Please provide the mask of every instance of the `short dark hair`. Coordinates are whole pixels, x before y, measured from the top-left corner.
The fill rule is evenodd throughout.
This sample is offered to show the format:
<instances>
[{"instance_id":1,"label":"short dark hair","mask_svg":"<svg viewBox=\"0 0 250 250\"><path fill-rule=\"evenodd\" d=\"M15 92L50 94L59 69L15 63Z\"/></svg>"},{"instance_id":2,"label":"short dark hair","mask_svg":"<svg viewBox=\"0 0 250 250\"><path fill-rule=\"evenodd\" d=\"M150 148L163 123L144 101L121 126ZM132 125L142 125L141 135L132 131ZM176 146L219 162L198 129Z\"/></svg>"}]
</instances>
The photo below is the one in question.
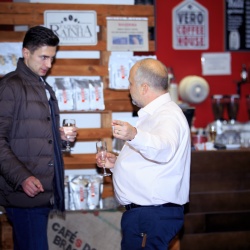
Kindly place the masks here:
<instances>
[{"instance_id":1,"label":"short dark hair","mask_svg":"<svg viewBox=\"0 0 250 250\"><path fill-rule=\"evenodd\" d=\"M26 48L31 51L31 53L43 46L50 46L54 47L58 46L60 40L59 40L58 36L54 34L54 33L51 29L41 26L34 26L28 30L24 38L23 43L23 48Z\"/></svg>"}]
</instances>

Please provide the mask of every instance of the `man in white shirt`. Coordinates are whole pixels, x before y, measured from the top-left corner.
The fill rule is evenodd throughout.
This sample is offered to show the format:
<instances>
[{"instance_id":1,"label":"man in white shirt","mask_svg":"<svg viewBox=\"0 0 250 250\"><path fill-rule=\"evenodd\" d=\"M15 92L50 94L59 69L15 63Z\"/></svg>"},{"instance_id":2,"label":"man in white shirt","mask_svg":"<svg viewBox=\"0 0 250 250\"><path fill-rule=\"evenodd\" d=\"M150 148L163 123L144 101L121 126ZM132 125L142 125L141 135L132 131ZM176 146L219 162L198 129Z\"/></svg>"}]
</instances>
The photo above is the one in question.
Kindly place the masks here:
<instances>
[{"instance_id":1,"label":"man in white shirt","mask_svg":"<svg viewBox=\"0 0 250 250\"><path fill-rule=\"evenodd\" d=\"M116 197L120 204L125 206L127 211L123 213L121 224L122 232L123 236L121 245L123 250L149 249L166 250L171 239L176 235L183 225L184 217L184 210L183 205L189 201L190 165L191 146L189 125L181 109L172 101L168 92L168 73L166 68L160 61L153 59L144 59L137 62L131 69L129 77L130 87L130 93L134 104L141 108L138 113L139 118L135 127L124 121L115 120L112 122L114 137L127 141L126 142L118 157L111 153L107 154L106 167L110 168L113 173L113 182ZM101 167L101 163L97 154L97 164Z\"/></svg>"}]
</instances>

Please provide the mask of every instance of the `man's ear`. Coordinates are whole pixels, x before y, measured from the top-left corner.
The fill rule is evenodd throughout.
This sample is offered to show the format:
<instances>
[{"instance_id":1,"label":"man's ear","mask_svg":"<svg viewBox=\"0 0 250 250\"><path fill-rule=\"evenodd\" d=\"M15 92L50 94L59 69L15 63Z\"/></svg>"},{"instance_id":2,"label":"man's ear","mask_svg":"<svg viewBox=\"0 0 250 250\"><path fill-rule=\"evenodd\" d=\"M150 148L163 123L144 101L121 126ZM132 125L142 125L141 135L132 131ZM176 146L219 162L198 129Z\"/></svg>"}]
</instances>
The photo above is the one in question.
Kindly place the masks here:
<instances>
[{"instance_id":1,"label":"man's ear","mask_svg":"<svg viewBox=\"0 0 250 250\"><path fill-rule=\"evenodd\" d=\"M28 58L30 53L30 52L27 48L23 48L22 51L22 53L24 58Z\"/></svg>"},{"instance_id":2,"label":"man's ear","mask_svg":"<svg viewBox=\"0 0 250 250\"><path fill-rule=\"evenodd\" d=\"M142 93L145 95L148 91L149 87L148 84L144 83L142 85Z\"/></svg>"}]
</instances>

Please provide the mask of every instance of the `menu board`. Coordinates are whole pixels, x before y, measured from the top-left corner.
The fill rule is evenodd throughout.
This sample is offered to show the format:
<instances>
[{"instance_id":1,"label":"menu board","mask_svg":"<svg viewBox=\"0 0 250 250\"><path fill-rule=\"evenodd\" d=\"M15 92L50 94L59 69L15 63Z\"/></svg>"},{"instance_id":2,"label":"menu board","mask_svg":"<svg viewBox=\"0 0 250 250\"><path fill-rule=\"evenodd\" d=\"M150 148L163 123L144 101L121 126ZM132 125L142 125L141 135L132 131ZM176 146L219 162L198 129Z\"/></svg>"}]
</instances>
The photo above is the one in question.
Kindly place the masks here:
<instances>
[{"instance_id":1,"label":"menu board","mask_svg":"<svg viewBox=\"0 0 250 250\"><path fill-rule=\"evenodd\" d=\"M226 28L225 26L226 44L226 50L229 51L249 51L250 49L250 0L225 0L225 12L226 10L225 17L225 22Z\"/></svg>"}]
</instances>

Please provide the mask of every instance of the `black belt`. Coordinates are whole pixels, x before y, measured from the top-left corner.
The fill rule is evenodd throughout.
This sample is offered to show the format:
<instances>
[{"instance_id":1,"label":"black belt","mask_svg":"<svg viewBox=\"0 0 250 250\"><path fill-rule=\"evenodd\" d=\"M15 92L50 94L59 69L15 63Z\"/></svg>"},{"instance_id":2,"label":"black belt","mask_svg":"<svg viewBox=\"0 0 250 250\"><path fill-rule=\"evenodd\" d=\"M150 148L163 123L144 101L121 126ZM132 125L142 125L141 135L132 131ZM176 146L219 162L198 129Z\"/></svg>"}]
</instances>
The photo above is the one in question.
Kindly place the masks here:
<instances>
[{"instance_id":1,"label":"black belt","mask_svg":"<svg viewBox=\"0 0 250 250\"><path fill-rule=\"evenodd\" d=\"M135 208L146 207L180 207L183 205L180 205L172 203L167 203L159 205L139 205L132 203L130 204L125 205L125 209L128 210Z\"/></svg>"}]
</instances>

